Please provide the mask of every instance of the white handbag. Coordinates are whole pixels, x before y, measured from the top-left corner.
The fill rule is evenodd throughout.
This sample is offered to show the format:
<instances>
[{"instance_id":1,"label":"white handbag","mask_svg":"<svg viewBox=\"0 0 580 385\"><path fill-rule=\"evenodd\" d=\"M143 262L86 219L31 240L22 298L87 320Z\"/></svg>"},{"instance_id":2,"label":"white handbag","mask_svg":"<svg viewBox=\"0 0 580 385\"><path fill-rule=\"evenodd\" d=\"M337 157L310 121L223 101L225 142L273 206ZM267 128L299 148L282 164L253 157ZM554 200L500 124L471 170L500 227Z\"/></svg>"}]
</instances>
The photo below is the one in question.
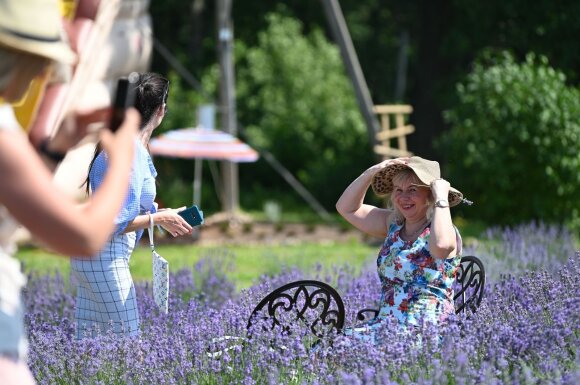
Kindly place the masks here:
<instances>
[{"instance_id":1,"label":"white handbag","mask_svg":"<svg viewBox=\"0 0 580 385\"><path fill-rule=\"evenodd\" d=\"M148 230L151 250L152 254L153 282L153 293L154 301L162 312L166 314L168 313L169 281L168 261L158 254L155 250L153 238L154 227L153 224L153 219L151 214L149 214L150 225Z\"/></svg>"}]
</instances>

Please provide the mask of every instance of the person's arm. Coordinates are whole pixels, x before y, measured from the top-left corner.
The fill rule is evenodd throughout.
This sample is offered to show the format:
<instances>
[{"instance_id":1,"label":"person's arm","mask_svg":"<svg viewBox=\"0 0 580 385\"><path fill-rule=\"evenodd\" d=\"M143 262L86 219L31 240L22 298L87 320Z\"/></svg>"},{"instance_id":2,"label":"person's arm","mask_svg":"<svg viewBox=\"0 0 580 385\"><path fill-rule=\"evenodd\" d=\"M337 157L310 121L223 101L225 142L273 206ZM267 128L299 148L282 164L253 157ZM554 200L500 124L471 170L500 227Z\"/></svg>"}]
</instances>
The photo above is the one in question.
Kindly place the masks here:
<instances>
[{"instance_id":1,"label":"person's arm","mask_svg":"<svg viewBox=\"0 0 580 385\"><path fill-rule=\"evenodd\" d=\"M431 224L429 244L430 252L433 257L441 259L447 258L456 254L457 247L457 235L453 224L449 207L439 207L435 206ZM443 179L437 179L431 183L432 194L435 201L448 199L448 195L450 183Z\"/></svg>"},{"instance_id":2,"label":"person's arm","mask_svg":"<svg viewBox=\"0 0 580 385\"><path fill-rule=\"evenodd\" d=\"M154 225L160 225L174 237L189 234L191 233L193 228L177 213L187 207L183 207L176 209L164 209L152 214L153 222ZM124 232L129 232L149 228L150 223L149 220L149 214L145 214L143 215L139 215L125 227Z\"/></svg>"},{"instance_id":3,"label":"person's arm","mask_svg":"<svg viewBox=\"0 0 580 385\"><path fill-rule=\"evenodd\" d=\"M358 229L373 236L384 237L388 230L388 226L391 219L392 211L380 208L370 205L364 203L364 198L374 175L389 164L403 162L403 159L392 159L380 163L371 167L365 171L348 186L339 199L336 204L336 208L339 214Z\"/></svg>"},{"instance_id":4,"label":"person's arm","mask_svg":"<svg viewBox=\"0 0 580 385\"><path fill-rule=\"evenodd\" d=\"M114 219L124 200L128 182L128 177L134 152L134 142L140 120L139 113L133 109L127 112L125 122L114 136L108 129L101 132L101 143L109 155L110 167L101 187L92 197L86 205L78 206L72 198L67 198L54 187L50 173L46 168L25 136L10 131L0 131L0 201L20 223L42 242L55 251L66 255L91 255L97 253L113 231Z\"/></svg>"},{"instance_id":5,"label":"person's arm","mask_svg":"<svg viewBox=\"0 0 580 385\"><path fill-rule=\"evenodd\" d=\"M111 110L110 107L87 111L77 111L64 118L62 124L51 137L46 128L39 122L35 122L35 124L29 133L29 139L39 154L48 169L53 172L64 158L68 150L74 147L89 134L88 128L92 125L99 123L104 123L110 119Z\"/></svg>"}]
</instances>

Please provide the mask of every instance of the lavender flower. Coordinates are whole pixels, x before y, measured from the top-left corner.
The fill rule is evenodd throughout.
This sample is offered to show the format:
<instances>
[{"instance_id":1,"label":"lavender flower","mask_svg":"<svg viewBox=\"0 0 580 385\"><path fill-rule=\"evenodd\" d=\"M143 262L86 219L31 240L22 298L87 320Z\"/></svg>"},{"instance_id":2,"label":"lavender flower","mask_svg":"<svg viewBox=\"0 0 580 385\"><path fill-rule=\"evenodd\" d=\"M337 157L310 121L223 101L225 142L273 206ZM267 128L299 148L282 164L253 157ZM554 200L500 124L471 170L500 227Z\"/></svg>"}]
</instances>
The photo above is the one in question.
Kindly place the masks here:
<instances>
[{"instance_id":1,"label":"lavender flower","mask_svg":"<svg viewBox=\"0 0 580 385\"><path fill-rule=\"evenodd\" d=\"M575 252L572 237L562 229L534 223L514 228L487 230L483 244L470 246L472 252L482 259L491 276L483 302L475 314L453 316L446 327L437 329L431 324L424 324L413 339L398 332L396 325L385 322L376 336L383 344L374 345L342 335L313 344L315 340L301 322L293 322L284 332L267 322L255 324L249 340L246 328L247 320L253 309L268 292L288 282L300 279L319 279L333 284L342 296L347 310L347 327L356 325L355 313L362 308L376 306L380 286L374 267L370 266L356 276L352 267L337 267L325 274L320 267L311 274L289 268L271 277L263 276L251 287L236 294L233 283L227 279L226 263L206 260L191 270L180 271L170 276L171 292L169 315L163 314L155 307L149 283L137 283L137 292L142 322L142 334L137 338L119 338L108 330L101 330L97 337L76 341L74 337L74 292L60 275L31 276L24 296L27 307L26 322L30 345L29 364L39 384L362 384L380 384L577 384L580 378L579 338L580 334L580 252ZM213 357L207 353L213 349L222 350L223 354ZM430 338L436 334L440 335L442 340ZM233 339L219 339L225 336L237 337Z\"/></svg>"}]
</instances>

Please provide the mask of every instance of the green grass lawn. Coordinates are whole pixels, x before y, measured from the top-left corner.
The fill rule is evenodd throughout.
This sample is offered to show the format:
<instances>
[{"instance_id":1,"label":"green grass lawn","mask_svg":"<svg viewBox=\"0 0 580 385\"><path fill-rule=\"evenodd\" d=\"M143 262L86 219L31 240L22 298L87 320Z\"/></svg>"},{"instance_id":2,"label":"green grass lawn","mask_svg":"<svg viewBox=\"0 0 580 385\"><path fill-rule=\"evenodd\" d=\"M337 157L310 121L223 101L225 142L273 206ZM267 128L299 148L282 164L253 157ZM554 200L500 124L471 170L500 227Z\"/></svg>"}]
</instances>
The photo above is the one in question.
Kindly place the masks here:
<instances>
[{"instance_id":1,"label":"green grass lawn","mask_svg":"<svg viewBox=\"0 0 580 385\"><path fill-rule=\"evenodd\" d=\"M318 244L308 243L272 246L199 246L195 244L158 245L155 250L169 261L171 271L177 271L184 268L195 269L196 263L203 259L212 259L224 264L222 271L236 284L238 289L247 288L261 275L279 273L283 267L296 267L306 272L313 271L318 263L327 270L347 264L358 270L366 264L373 264L379 249L379 245L370 245L354 240L353 241L328 244ZM24 247L19 249L16 256L23 264L26 272L51 273L58 271L66 278L70 272L70 264L69 259L38 248ZM148 244L142 242L136 249L131 258L131 272L135 280L151 280L151 256ZM455 222L463 236L464 242L477 237L486 226L479 223L468 222L456 217Z\"/></svg>"},{"instance_id":2,"label":"green grass lawn","mask_svg":"<svg viewBox=\"0 0 580 385\"><path fill-rule=\"evenodd\" d=\"M295 266L304 271L313 271L316 265L321 264L325 269L348 264L359 270L365 263L372 263L378 251L378 246L371 246L358 242L351 243L286 245L274 246L252 246L216 247L189 245L160 245L156 247L157 252L169 261L171 271L177 271L184 268L194 269L197 262L205 258L214 259L224 264L223 269L231 280L236 283L238 289L247 288L261 275L279 273L284 266L288 267ZM41 249L28 247L20 249L16 256L22 263L26 272L53 273L58 271L65 277L69 276L70 264L68 259ZM151 253L148 245L142 244L134 252L131 259L131 272L135 280L151 280Z\"/></svg>"}]
</instances>

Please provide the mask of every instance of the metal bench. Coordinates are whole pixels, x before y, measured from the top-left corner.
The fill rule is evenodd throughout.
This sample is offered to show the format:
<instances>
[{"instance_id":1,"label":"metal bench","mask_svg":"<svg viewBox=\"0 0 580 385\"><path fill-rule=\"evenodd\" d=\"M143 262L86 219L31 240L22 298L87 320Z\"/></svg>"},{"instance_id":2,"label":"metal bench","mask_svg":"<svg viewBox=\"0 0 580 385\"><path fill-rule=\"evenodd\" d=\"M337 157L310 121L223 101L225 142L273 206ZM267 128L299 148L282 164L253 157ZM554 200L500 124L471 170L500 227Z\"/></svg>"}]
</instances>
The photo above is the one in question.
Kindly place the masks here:
<instances>
[{"instance_id":1,"label":"metal bench","mask_svg":"<svg viewBox=\"0 0 580 385\"><path fill-rule=\"evenodd\" d=\"M308 331L309 339L308 345L313 346L318 340L335 336L343 331L345 316L344 303L336 290L326 283L314 280L300 280L283 285L266 295L254 309L247 322L247 337L235 337L229 336L213 339L211 345L208 349L208 357L219 357L223 352L242 345L251 339L256 328L261 328L266 331L279 328L281 333L292 333L298 323L305 325ZM485 283L485 271L482 263L476 256L463 256L458 269L454 285L455 293L454 298L456 314L468 311L475 312L482 301ZM367 313L371 313L373 318L378 315L378 309L361 309L357 314L358 320L365 321Z\"/></svg>"},{"instance_id":2,"label":"metal bench","mask_svg":"<svg viewBox=\"0 0 580 385\"><path fill-rule=\"evenodd\" d=\"M283 332L290 333L291 325L298 321L304 323L312 334L318 338L323 338L328 335L338 333L344 328L345 312L343 301L337 291L329 285L323 282L312 280L302 280L289 283L278 288L270 293L256 306L248 320L247 329L251 338L252 327L259 322L263 322L261 327L274 329L279 326Z\"/></svg>"},{"instance_id":3,"label":"metal bench","mask_svg":"<svg viewBox=\"0 0 580 385\"><path fill-rule=\"evenodd\" d=\"M314 336L322 338L331 332L340 333L344 325L345 313L343 301L335 289L325 283L312 280L304 280L289 283L269 293L256 307L249 318L247 326L249 331L257 320L267 321L271 328L278 326L284 331L289 331L291 323L300 320L306 324ZM485 282L485 269L480 259L474 256L463 256L461 260L454 285L455 292L454 299L456 314L468 311L475 312L483 298ZM357 314L357 319L363 321L367 319L366 313L372 313L371 319L378 315L378 309L361 309ZM313 313L314 317L307 318L306 313Z\"/></svg>"}]
</instances>

